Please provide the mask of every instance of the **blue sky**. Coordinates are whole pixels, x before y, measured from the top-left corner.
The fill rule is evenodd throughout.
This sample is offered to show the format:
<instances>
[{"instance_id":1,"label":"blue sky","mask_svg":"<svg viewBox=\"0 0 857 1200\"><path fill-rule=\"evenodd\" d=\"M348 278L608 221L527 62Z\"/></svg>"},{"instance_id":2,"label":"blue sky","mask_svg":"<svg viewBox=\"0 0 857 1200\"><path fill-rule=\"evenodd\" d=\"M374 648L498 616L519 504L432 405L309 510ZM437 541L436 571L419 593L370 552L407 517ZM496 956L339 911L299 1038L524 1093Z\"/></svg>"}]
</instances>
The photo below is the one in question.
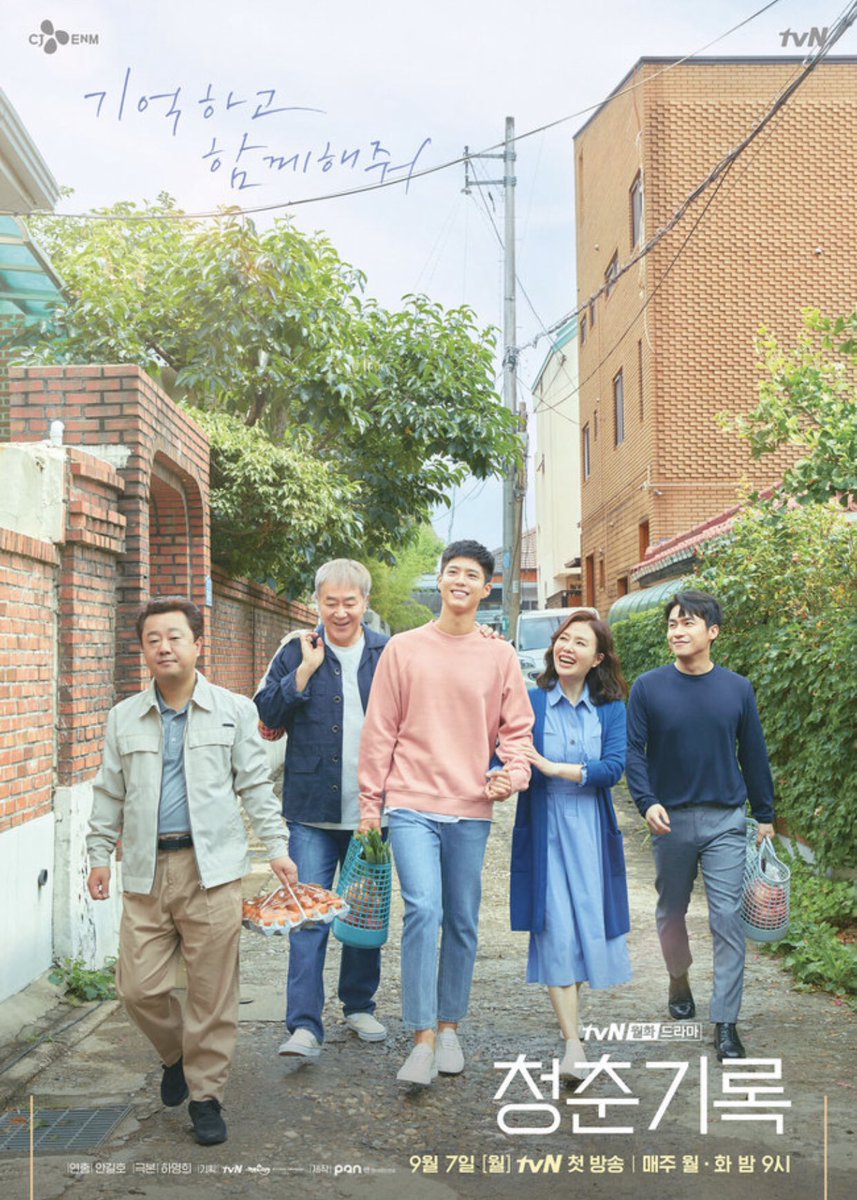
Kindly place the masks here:
<instances>
[{"instance_id":1,"label":"blue sky","mask_svg":"<svg viewBox=\"0 0 857 1200\"><path fill-rule=\"evenodd\" d=\"M424 291L447 305L470 304L485 324L502 324L501 251L485 209L488 205L502 231L502 195L465 196L460 165L395 188L344 198L312 199L382 178L404 177L416 153L418 167L434 166L502 140L505 115L514 115L518 134L599 103L642 55L675 56L694 53L762 6L763 0L720 0L701 6L682 0L604 0L598 5L557 0L435 0L430 4L325 0L302 6L287 0L150 0L128 3L4 0L0 81L58 181L74 189L67 212L170 192L189 211L313 200L290 209L299 227L326 231L343 257L368 273L368 291L392 307L407 292ZM581 116L518 143L516 208L518 273L536 311L518 297L519 342L523 344L574 307L572 136L586 118ZM831 25L844 5L836 0L783 0L705 53L717 55L785 55L781 33ZM440 536L476 536L494 547L501 538L500 485L468 483L456 498L455 512L435 521ZM524 353L519 372L523 385L533 382L548 344ZM70 36L47 55L42 20ZM857 30L851 28L834 52L857 53ZM502 175L500 162L481 164L483 179ZM527 524L536 516L528 500Z\"/></svg>"}]
</instances>

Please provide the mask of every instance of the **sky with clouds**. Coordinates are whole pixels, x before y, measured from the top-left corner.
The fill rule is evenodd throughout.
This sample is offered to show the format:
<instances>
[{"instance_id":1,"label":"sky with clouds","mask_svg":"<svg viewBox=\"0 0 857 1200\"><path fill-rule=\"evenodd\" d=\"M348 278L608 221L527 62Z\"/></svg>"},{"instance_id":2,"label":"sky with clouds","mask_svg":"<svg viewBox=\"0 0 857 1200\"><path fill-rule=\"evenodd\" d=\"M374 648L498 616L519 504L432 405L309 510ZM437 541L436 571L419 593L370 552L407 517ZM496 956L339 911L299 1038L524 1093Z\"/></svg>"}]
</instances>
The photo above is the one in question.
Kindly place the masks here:
<instances>
[{"instance_id":1,"label":"sky with clouds","mask_svg":"<svg viewBox=\"0 0 857 1200\"><path fill-rule=\"evenodd\" d=\"M525 343L575 307L572 138L590 108L603 100L641 56L796 54L793 43L783 48L783 33L832 26L845 0L782 0L729 36L721 36L762 7L765 0L718 0L701 6L681 0L435 0L421 3L384 0L245 0L242 4L211 0L3 0L0 82L58 182L75 190L59 210L81 211L123 200L152 199L167 190L186 211L209 211L221 205L277 206L305 230L325 230L341 255L368 274L368 291L390 307L408 292L423 291L447 305L470 304L484 324L502 324L502 253L488 211L502 233L503 203L499 187L464 195L461 164L406 183L409 170L434 167L501 142L507 114L517 121L516 268L533 306L518 296L518 343ZM440 536L475 536L495 547L501 539L501 486L470 481L456 497L455 509L435 521ZM519 369L524 399L548 348L545 339L522 355ZM485 159L475 168L484 180L500 178L503 164ZM383 180L399 179L396 186L355 195L333 195ZM857 53L857 26L835 47L838 54ZM520 136L565 116L571 118L544 132ZM527 525L536 517L529 497Z\"/></svg>"}]
</instances>

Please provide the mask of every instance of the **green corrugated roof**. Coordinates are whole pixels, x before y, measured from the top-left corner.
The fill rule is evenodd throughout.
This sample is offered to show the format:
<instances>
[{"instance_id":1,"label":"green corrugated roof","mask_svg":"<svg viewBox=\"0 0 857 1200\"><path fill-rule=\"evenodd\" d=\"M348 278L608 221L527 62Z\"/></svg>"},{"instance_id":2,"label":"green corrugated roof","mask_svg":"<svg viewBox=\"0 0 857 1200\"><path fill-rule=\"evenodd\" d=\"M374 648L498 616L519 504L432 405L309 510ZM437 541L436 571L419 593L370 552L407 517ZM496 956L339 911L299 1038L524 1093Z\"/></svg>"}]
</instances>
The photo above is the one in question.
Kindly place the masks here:
<instances>
[{"instance_id":1,"label":"green corrugated roof","mask_svg":"<svg viewBox=\"0 0 857 1200\"><path fill-rule=\"evenodd\" d=\"M26 227L17 217L0 215L0 313L11 313L22 315L28 323L40 321L48 317L61 297L63 283L44 253L31 239Z\"/></svg>"},{"instance_id":2,"label":"green corrugated roof","mask_svg":"<svg viewBox=\"0 0 857 1200\"><path fill-rule=\"evenodd\" d=\"M611 607L607 622L611 625L632 615L660 607L673 595L687 586L685 576L664 581L653 586L630 592L618 599Z\"/></svg>"}]
</instances>

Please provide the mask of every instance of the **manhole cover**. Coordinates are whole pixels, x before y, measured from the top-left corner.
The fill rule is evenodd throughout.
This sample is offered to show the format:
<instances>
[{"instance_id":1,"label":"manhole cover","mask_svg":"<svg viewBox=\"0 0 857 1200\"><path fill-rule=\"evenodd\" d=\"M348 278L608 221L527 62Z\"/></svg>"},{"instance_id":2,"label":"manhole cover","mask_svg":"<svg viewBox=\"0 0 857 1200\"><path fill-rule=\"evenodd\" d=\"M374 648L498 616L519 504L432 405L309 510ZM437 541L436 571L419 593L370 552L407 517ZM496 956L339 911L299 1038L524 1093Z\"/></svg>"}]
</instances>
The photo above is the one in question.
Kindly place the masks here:
<instances>
[{"instance_id":1,"label":"manhole cover","mask_svg":"<svg viewBox=\"0 0 857 1200\"><path fill-rule=\"evenodd\" d=\"M131 1106L113 1106L96 1109L71 1108L63 1109L38 1109L34 1110L33 1134L34 1150L43 1153L73 1150L86 1151L96 1149L131 1110ZM30 1145L30 1118L27 1109L5 1112L0 1118L0 1152L27 1153Z\"/></svg>"}]
</instances>

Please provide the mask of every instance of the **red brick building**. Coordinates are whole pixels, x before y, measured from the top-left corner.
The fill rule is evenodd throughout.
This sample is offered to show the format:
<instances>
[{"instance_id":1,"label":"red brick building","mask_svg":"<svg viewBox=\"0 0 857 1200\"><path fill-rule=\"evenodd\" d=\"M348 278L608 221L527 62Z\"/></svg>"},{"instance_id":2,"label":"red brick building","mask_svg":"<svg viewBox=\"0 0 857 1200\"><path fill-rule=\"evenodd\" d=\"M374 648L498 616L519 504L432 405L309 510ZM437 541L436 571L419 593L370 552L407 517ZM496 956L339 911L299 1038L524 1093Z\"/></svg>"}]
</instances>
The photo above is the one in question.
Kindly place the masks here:
<instances>
[{"instance_id":1,"label":"red brick building","mask_svg":"<svg viewBox=\"0 0 857 1200\"><path fill-rule=\"evenodd\" d=\"M853 308L857 234L854 191L857 163L857 58L830 58L818 66L720 181L690 203L682 220L638 263L612 283L613 277L666 223L727 153L746 137L801 68L799 59L703 59L676 65L672 60L641 59L575 137L577 270L579 325L583 599L604 611L635 584L633 573L649 546L674 537L735 503L749 487L766 487L778 478L788 459L782 454L753 462L741 441L718 427L716 413L747 411L755 405L759 375L754 339L763 324L786 346L798 336L804 306L838 314Z\"/></svg>"}]
</instances>

